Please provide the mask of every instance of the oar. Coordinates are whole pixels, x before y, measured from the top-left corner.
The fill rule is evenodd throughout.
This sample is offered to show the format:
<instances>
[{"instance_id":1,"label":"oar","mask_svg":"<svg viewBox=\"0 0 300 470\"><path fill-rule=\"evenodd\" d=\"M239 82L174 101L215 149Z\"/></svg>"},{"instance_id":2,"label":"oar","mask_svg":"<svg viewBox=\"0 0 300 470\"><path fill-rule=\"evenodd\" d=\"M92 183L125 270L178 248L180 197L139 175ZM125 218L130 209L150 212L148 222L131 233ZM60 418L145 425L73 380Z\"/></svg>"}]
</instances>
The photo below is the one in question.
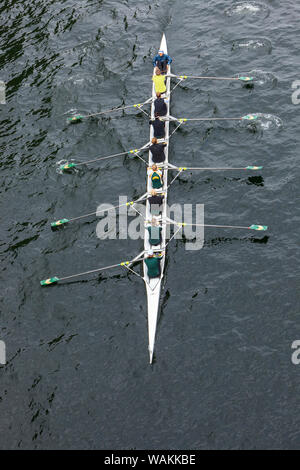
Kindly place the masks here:
<instances>
[{"instance_id":1,"label":"oar","mask_svg":"<svg viewBox=\"0 0 300 470\"><path fill-rule=\"evenodd\" d=\"M108 212L115 209L122 207L128 206L132 206L136 203L145 199L148 195L148 193L147 193L142 196L136 200L132 201L106 209L105 209L101 211L95 211L91 213L86 214L72 218L67 219L67 218L60 219L55 222L51 222L51 228L56 228L66 224L72 221L74 221L85 218L95 215L100 215L101 213Z\"/></svg>"},{"instance_id":2,"label":"oar","mask_svg":"<svg viewBox=\"0 0 300 470\"><path fill-rule=\"evenodd\" d=\"M260 170L264 167L262 166L256 166L236 167L228 167L224 168L212 167L208 168L196 167L175 167L171 166L173 167L167 167L171 170L185 171L188 170L223 170Z\"/></svg>"},{"instance_id":3,"label":"oar","mask_svg":"<svg viewBox=\"0 0 300 470\"><path fill-rule=\"evenodd\" d=\"M171 119L183 123L181 122L194 121L215 121L234 120L254 120L258 119L258 115L253 114L249 114L241 117L228 117L216 118L212 117L200 118L180 118L182 119L173 118Z\"/></svg>"},{"instance_id":4,"label":"oar","mask_svg":"<svg viewBox=\"0 0 300 470\"><path fill-rule=\"evenodd\" d=\"M199 224L183 223L174 221L174 220L167 218L166 221L167 223L176 225L181 226L196 226L203 227L224 228L231 228L244 229L248 229L258 231L266 231L269 227L264 225L259 225L253 224L249 226L239 226L223 225L219 225Z\"/></svg>"},{"instance_id":5,"label":"oar","mask_svg":"<svg viewBox=\"0 0 300 470\"><path fill-rule=\"evenodd\" d=\"M127 267L133 263L138 262L143 260L143 258L139 259L135 259L131 261L124 261L117 264L107 266L88 271L75 274L63 277L60 278L56 276L43 280L39 281L41 286L46 286L62 281L94 273L114 268L121 266Z\"/></svg>"},{"instance_id":6,"label":"oar","mask_svg":"<svg viewBox=\"0 0 300 470\"><path fill-rule=\"evenodd\" d=\"M85 165L99 161L100 161L112 158L129 154L136 154L142 150L146 150L148 147L148 143L147 145L142 147L143 148L135 149L115 154L110 155L108 156L98 157L94 159L83 162L75 163L67 163L60 166L60 170L64 171L81 165Z\"/></svg>"},{"instance_id":7,"label":"oar","mask_svg":"<svg viewBox=\"0 0 300 470\"><path fill-rule=\"evenodd\" d=\"M252 81L255 79L252 77L247 76L235 77L220 77L200 76L180 75L178 75L169 74L166 76L168 76L181 79L181 80L188 79L199 79L218 80L244 81L245 82Z\"/></svg>"},{"instance_id":8,"label":"oar","mask_svg":"<svg viewBox=\"0 0 300 470\"><path fill-rule=\"evenodd\" d=\"M89 115L76 115L69 118L68 117L68 121L72 123L80 121L83 119L91 117L98 116L105 114L107 114L118 111L123 110L130 108L140 108L144 105L149 103L153 100L150 97L149 99L142 103L138 103L110 109L102 111L102 112L87 114Z\"/></svg>"}]
</instances>

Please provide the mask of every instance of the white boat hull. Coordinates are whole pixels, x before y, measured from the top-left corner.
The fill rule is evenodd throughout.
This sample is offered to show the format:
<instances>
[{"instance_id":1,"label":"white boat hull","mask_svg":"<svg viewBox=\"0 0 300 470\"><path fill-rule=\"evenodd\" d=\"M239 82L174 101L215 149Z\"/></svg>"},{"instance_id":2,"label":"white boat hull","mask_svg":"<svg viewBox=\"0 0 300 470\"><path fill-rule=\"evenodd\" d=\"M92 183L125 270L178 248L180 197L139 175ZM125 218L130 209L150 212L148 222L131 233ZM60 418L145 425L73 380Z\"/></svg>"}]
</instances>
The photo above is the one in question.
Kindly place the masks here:
<instances>
[{"instance_id":1,"label":"white boat hull","mask_svg":"<svg viewBox=\"0 0 300 470\"><path fill-rule=\"evenodd\" d=\"M150 364L153 360L153 358L159 308L159 303L162 279L164 274L165 256L165 252L161 259L161 275L159 278L149 279L147 272L147 268L144 262L144 278L146 286L148 315L148 328L149 354ZM152 248L159 249L164 247L166 243L166 226L164 223L162 231L162 242L161 246L152 247L149 242L149 236L147 228L145 228L144 246L145 252ZM167 197L168 175L168 171L166 168L163 172L163 190L165 194L162 211L162 218L165 219L167 215ZM169 121L165 121L165 140L168 144L165 148L165 162L168 163L169 145ZM170 78L166 78L167 94L166 102L167 106L167 118L170 113ZM160 49L167 53L167 45L165 35L163 34L160 46ZM147 200L146 205L146 220L148 221L152 219L149 202ZM150 179L147 175L147 187L148 195L151 191L152 187ZM154 119L154 103L152 103L151 110L151 118ZM149 166L153 165L151 152L149 150ZM150 142L153 137L153 126L150 126ZM153 83L152 92L153 99L156 98L155 88ZM171 72L170 67L167 73Z\"/></svg>"}]
</instances>

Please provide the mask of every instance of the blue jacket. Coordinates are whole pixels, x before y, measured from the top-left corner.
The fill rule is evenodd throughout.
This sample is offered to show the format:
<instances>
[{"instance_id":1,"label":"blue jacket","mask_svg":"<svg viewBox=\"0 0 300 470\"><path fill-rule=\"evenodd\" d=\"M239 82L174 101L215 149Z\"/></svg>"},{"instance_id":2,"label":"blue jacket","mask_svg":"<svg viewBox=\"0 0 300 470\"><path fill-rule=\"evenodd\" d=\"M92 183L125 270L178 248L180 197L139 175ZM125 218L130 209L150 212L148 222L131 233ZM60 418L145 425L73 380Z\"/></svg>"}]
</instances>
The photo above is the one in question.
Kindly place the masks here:
<instances>
[{"instance_id":1,"label":"blue jacket","mask_svg":"<svg viewBox=\"0 0 300 470\"><path fill-rule=\"evenodd\" d=\"M160 62L164 61L167 61L168 65L171 64L172 60L172 59L169 55L165 54L161 56L159 54L155 56L153 60L153 65L155 68L157 60L158 61Z\"/></svg>"}]
</instances>

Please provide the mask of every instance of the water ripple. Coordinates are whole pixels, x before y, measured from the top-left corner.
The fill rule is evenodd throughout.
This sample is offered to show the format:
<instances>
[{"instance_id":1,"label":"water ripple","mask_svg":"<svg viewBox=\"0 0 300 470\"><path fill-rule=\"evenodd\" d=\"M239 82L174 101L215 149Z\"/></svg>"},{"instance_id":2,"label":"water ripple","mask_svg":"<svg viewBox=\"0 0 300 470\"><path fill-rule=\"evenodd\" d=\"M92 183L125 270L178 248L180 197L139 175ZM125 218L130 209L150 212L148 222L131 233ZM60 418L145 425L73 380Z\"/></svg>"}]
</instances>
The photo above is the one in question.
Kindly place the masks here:
<instances>
[{"instance_id":1,"label":"water ripple","mask_svg":"<svg viewBox=\"0 0 300 470\"><path fill-rule=\"evenodd\" d=\"M248 1L250 2L244 1L246 2L240 2L236 3L225 9L225 15L232 18L236 18L247 17L247 21L252 18L257 20L257 18L264 19L269 15L269 8L265 5L261 3L254 2Z\"/></svg>"}]
</instances>

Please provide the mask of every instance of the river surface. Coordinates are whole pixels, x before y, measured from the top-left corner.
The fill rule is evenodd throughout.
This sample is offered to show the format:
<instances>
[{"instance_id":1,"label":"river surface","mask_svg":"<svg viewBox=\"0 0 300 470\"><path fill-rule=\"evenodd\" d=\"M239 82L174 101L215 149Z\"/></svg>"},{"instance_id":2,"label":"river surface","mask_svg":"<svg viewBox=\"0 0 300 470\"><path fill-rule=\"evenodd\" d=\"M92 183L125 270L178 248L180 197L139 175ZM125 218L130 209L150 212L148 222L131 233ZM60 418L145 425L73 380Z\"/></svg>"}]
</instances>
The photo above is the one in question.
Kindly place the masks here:
<instances>
[{"instance_id":1,"label":"river surface","mask_svg":"<svg viewBox=\"0 0 300 470\"><path fill-rule=\"evenodd\" d=\"M2 0L0 8L0 79L6 83L6 104L0 104L1 257L0 339L6 343L7 364L0 366L0 449L297 449L300 443L300 365L292 364L292 342L300 339L299 278L299 105L292 103L292 83L299 78L299 31L300 3L295 0L247 2L217 0L91 1ZM170 161L179 165L202 167L242 167L259 164L265 168L254 173L242 170L186 173L171 184L169 203L205 204L205 223L246 226L259 223L270 226L267 232L206 228L204 247L197 251L187 251L183 240L171 240L168 251L153 365L148 365L145 283L138 277L119 268L41 289L39 281L53 275L64 276L133 259L143 248L142 240L102 240L96 237L97 216L71 223L58 231L51 231L49 223L63 217L69 218L95 211L100 203L118 203L119 194L133 199L145 193L145 164L138 159L122 157L87 166L64 174L58 169L62 161L83 161L141 147L150 138L147 116L132 109L70 125L67 118L75 114L95 113L123 104L139 103L148 99L151 89L152 58L159 47L162 32L166 33L173 73L225 77L252 75L255 79L253 87L238 81L187 80L172 93L172 115L178 117L234 117L259 112L259 120L254 125L232 121L185 123L171 139Z\"/></svg>"}]
</instances>

